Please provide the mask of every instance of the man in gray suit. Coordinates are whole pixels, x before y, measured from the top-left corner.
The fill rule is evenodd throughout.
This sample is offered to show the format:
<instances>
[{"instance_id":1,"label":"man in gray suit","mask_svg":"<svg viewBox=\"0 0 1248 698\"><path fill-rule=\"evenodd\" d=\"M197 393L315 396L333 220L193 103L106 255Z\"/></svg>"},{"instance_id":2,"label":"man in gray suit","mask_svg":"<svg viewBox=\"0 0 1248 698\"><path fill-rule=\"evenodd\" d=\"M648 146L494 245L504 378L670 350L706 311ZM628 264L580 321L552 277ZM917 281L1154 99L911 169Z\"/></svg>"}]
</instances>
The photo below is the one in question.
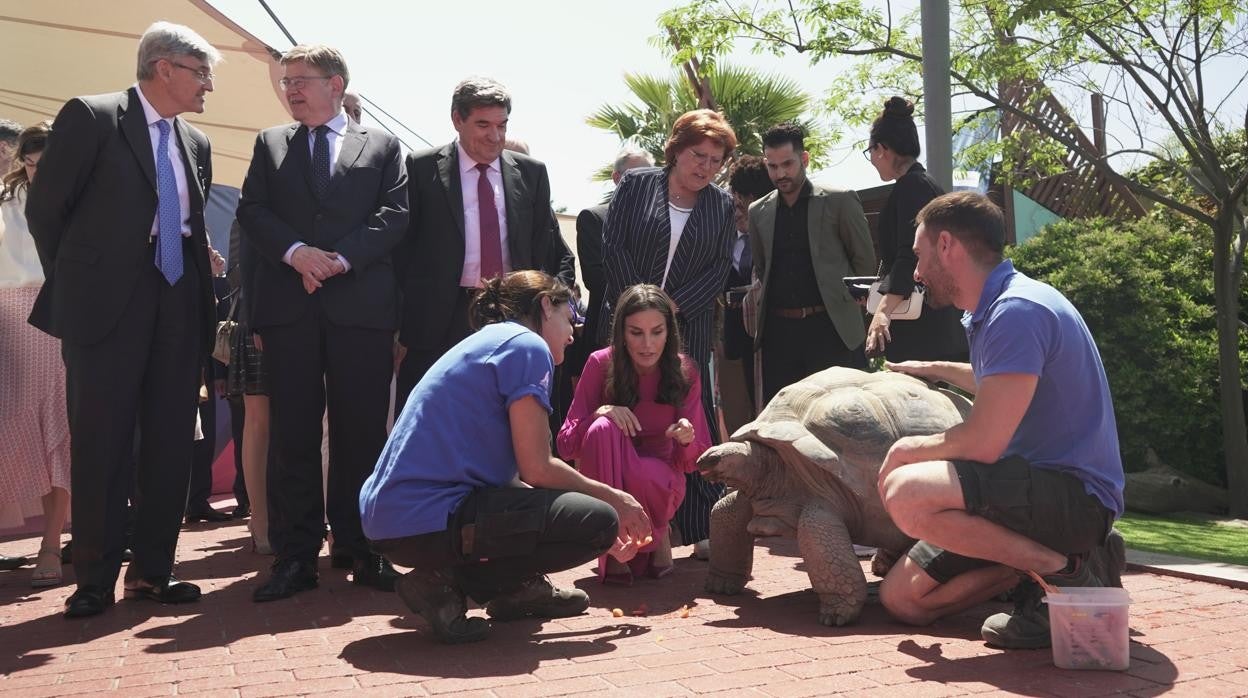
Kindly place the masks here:
<instances>
[{"instance_id":1,"label":"man in gray suit","mask_svg":"<svg viewBox=\"0 0 1248 698\"><path fill-rule=\"evenodd\" d=\"M450 144L408 155L410 226L397 255L404 307L399 339L404 355L397 379L396 412L401 411L411 390L440 356L469 333L467 310L469 301L485 279L515 270L534 269L545 271L571 285L575 281L574 260L562 238L550 204L550 186L545 164L526 155L504 149L512 99L505 87L489 78L474 77L457 84L452 97L451 119L459 137Z\"/></svg>"},{"instance_id":2,"label":"man in gray suit","mask_svg":"<svg viewBox=\"0 0 1248 698\"><path fill-rule=\"evenodd\" d=\"M270 128L259 134L236 216L259 258L253 276L244 280L251 324L263 346L271 396L273 461L270 466L271 540L278 558L270 579L252 594L255 601L277 600L317 586L317 560L327 513L338 548L354 557L354 583L392 591L396 574L381 557L371 552L361 530L358 505L359 488L371 472L385 443L392 369L392 337L398 321L398 290L390 252L402 239L407 223L406 180L399 143L393 135L356 125L343 111L343 94L350 77L343 56L328 46L295 46L282 57L284 76L280 82L297 123ZM328 408L330 483L339 490L323 498L320 448L322 413Z\"/></svg>"},{"instance_id":3,"label":"man in gray suit","mask_svg":"<svg viewBox=\"0 0 1248 698\"><path fill-rule=\"evenodd\" d=\"M805 175L810 156L804 149L804 134L800 126L788 123L772 127L763 137L764 157L769 175L777 189L750 205L749 229L755 272L762 282L757 321L756 347L762 350L764 405L782 388L810 374L834 366L867 368L863 347L865 332L862 311L850 295L841 278L876 273L876 257L862 205L855 192L826 189L812 184Z\"/></svg>"}]
</instances>

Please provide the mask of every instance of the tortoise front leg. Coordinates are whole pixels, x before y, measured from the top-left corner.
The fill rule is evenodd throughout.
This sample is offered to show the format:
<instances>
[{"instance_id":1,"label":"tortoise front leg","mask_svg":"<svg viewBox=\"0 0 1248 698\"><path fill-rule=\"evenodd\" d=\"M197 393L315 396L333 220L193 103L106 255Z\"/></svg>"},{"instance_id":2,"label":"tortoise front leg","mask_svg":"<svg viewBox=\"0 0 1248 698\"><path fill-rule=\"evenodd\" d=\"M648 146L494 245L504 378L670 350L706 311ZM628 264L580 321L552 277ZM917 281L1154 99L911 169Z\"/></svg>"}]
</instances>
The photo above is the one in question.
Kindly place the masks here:
<instances>
[{"instance_id":1,"label":"tortoise front leg","mask_svg":"<svg viewBox=\"0 0 1248 698\"><path fill-rule=\"evenodd\" d=\"M848 624L857 619L865 603L867 595L866 579L852 546L850 535L840 516L824 503L810 503L802 510L798 525L798 545L807 566L812 586L820 599L819 622L826 626L840 626Z\"/></svg>"},{"instance_id":2,"label":"tortoise front leg","mask_svg":"<svg viewBox=\"0 0 1248 698\"><path fill-rule=\"evenodd\" d=\"M754 538L747 528L753 515L752 502L738 491L732 491L715 504L710 515L710 533L711 549L708 573L704 588L709 593L733 595L740 593L749 579L752 569L754 546Z\"/></svg>"}]
</instances>

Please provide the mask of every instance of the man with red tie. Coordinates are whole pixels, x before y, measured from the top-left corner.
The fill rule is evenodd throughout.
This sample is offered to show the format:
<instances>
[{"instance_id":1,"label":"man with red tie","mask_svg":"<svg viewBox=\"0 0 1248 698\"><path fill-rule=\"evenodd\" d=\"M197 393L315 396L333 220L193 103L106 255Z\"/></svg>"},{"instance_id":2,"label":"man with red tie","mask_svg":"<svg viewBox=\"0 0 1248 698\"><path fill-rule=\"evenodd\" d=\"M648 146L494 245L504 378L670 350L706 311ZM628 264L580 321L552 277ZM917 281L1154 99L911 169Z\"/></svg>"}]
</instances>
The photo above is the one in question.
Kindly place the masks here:
<instances>
[{"instance_id":1,"label":"man with red tie","mask_svg":"<svg viewBox=\"0 0 1248 698\"><path fill-rule=\"evenodd\" d=\"M537 269L559 277L568 284L574 283L574 259L563 240L550 205L550 181L544 164L520 153L504 149L512 99L505 87L488 78L472 77L457 84L452 97L451 120L459 138L443 146L407 156L410 221L406 238L396 253L403 303L399 341L404 355L397 379L396 412L401 411L408 395L431 365L447 350L469 334L467 305L483 280L516 270Z\"/></svg>"}]
</instances>

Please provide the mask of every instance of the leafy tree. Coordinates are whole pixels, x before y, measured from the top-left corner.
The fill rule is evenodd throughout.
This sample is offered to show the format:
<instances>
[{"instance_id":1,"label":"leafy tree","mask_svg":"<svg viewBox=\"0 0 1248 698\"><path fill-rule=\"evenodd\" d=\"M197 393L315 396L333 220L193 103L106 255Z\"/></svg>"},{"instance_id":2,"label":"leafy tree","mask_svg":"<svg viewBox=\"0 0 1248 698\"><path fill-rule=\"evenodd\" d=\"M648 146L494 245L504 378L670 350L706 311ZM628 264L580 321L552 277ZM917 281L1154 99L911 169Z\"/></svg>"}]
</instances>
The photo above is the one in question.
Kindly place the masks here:
<instances>
[{"instance_id":1,"label":"leafy tree","mask_svg":"<svg viewBox=\"0 0 1248 698\"><path fill-rule=\"evenodd\" d=\"M807 131L806 148L811 153L812 165L818 163L828 150L830 137L807 113L811 105L811 98L800 89L795 81L748 68L721 65L707 72L706 77L717 106L732 126L740 142L738 153L762 155L761 136L771 126L786 121L798 121ZM652 154L660 165L664 163L663 148L675 121L682 113L699 108L699 95L691 82L679 71L669 77L626 73L624 80L637 101L618 105L605 104L586 119L589 125L615 134L622 140L634 139L643 148ZM604 181L611 178L612 163L608 163L593 175L595 180Z\"/></svg>"},{"instance_id":2,"label":"leafy tree","mask_svg":"<svg viewBox=\"0 0 1248 698\"><path fill-rule=\"evenodd\" d=\"M1243 367L1239 358L1240 306L1244 254L1248 241L1245 158L1225 158L1216 145L1231 123L1248 125L1248 114L1230 114L1248 74L1248 13L1240 0L989 0L962 0L951 23L951 87L953 94L1029 127L993 144L1009 172L1046 175L1062 168L1092 166L1142 199L1178 214L1209 236L1217 341L1217 380L1222 443L1233 516L1248 517L1248 429L1242 397ZM696 57L706 65L744 39L757 51L804 53L815 63L833 56L856 56L855 64L826 96L851 121L871 113L885 93L918 94L921 53L917 12L894 17L892 1L870 7L862 1L690 0L660 16L660 22L671 35L675 60ZM1137 136L1102 154L1059 121L1046 120L1037 106L1056 89L1073 104L1087 104L1090 93L1101 92ZM1200 205L1176 196L1170 185L1124 170L1123 162L1155 162L1165 171L1184 174L1188 185L1199 194ZM1225 95L1212 92L1210 77L1221 74L1234 83Z\"/></svg>"},{"instance_id":3,"label":"leafy tree","mask_svg":"<svg viewBox=\"0 0 1248 698\"><path fill-rule=\"evenodd\" d=\"M1112 391L1124 464L1130 470L1143 469L1145 448L1152 447L1165 463L1203 480L1224 484L1217 390L1207 377L1217 371L1217 338L1214 318L1212 278L1206 271L1213 263L1209 236L1200 234L1194 221L1160 208L1146 218L1125 222L1107 220L1063 221L1048 226L1038 235L1008 252L1018 269L1057 288L1077 306L1097 341ZM1241 339L1240 357L1248 357L1248 341Z\"/></svg>"}]
</instances>

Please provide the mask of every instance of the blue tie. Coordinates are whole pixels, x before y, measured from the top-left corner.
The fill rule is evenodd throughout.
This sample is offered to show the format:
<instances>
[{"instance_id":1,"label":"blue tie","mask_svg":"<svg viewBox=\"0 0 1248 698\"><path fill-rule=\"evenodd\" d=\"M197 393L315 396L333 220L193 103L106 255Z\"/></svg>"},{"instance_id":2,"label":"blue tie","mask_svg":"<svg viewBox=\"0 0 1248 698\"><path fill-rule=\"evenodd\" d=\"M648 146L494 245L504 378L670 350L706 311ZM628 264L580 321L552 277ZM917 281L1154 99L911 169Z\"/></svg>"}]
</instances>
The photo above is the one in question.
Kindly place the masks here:
<instances>
[{"instance_id":1,"label":"blue tie","mask_svg":"<svg viewBox=\"0 0 1248 698\"><path fill-rule=\"evenodd\" d=\"M158 235L155 264L171 286L177 282L183 274L183 258L181 228L182 216L177 185L172 164L168 154L170 127L169 123L162 119L157 124L160 134L156 155L158 195Z\"/></svg>"}]
</instances>

